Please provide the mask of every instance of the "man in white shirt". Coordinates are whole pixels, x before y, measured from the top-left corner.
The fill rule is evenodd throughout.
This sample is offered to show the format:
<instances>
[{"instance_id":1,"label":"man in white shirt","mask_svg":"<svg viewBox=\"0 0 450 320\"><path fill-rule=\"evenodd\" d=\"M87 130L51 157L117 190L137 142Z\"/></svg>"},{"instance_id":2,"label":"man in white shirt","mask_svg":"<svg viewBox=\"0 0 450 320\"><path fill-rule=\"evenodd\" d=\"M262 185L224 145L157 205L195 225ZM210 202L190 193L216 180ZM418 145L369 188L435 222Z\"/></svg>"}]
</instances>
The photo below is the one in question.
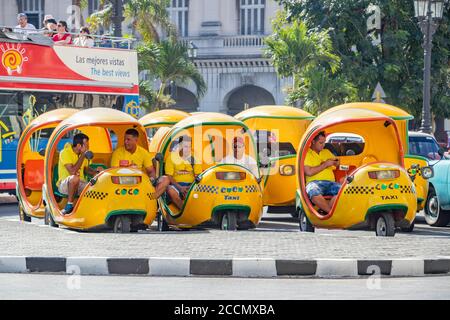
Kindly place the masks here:
<instances>
[{"instance_id":1,"label":"man in white shirt","mask_svg":"<svg viewBox=\"0 0 450 320\"><path fill-rule=\"evenodd\" d=\"M229 155L222 159L221 163L228 164L235 164L240 165L250 170L255 176L255 177L259 178L259 172L257 163L254 158L250 156L245 154L245 145L243 137L235 137L232 144L233 150L233 155Z\"/></svg>"},{"instance_id":2,"label":"man in white shirt","mask_svg":"<svg viewBox=\"0 0 450 320\"><path fill-rule=\"evenodd\" d=\"M33 33L33 30L36 30L35 26L31 24L28 23L28 19L26 14L24 13L19 13L17 18L19 24L14 28L14 32L21 33Z\"/></svg>"}]
</instances>

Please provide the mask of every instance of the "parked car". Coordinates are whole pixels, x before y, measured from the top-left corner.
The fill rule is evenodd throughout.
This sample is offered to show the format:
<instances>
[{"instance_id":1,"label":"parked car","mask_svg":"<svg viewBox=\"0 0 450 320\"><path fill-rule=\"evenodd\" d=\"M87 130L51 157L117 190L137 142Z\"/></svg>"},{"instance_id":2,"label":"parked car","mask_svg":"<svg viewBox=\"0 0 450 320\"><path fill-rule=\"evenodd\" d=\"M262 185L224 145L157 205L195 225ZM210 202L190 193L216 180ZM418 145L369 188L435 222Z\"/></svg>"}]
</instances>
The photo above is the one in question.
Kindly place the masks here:
<instances>
[{"instance_id":1,"label":"parked car","mask_svg":"<svg viewBox=\"0 0 450 320\"><path fill-rule=\"evenodd\" d=\"M450 221L450 157L439 145L435 138L430 134L415 132L409 132L409 154L425 157L428 161L429 165L433 166L434 172L434 176L429 181L429 190L424 210L425 219L428 225L440 227L448 225Z\"/></svg>"}]
</instances>

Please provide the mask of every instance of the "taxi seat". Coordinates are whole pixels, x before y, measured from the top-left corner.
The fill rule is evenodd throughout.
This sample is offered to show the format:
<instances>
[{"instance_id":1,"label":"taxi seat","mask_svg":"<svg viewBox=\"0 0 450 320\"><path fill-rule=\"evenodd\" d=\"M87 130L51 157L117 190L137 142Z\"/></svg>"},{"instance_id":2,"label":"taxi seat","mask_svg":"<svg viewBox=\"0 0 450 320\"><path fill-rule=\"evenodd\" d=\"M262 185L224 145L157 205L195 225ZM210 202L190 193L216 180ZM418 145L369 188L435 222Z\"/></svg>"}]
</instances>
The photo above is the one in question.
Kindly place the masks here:
<instances>
[{"instance_id":1,"label":"taxi seat","mask_svg":"<svg viewBox=\"0 0 450 320\"><path fill-rule=\"evenodd\" d=\"M23 173L24 179L24 185L25 189L28 189L32 191L41 191L44 183L44 159L36 159L32 160L27 160L25 164Z\"/></svg>"}]
</instances>

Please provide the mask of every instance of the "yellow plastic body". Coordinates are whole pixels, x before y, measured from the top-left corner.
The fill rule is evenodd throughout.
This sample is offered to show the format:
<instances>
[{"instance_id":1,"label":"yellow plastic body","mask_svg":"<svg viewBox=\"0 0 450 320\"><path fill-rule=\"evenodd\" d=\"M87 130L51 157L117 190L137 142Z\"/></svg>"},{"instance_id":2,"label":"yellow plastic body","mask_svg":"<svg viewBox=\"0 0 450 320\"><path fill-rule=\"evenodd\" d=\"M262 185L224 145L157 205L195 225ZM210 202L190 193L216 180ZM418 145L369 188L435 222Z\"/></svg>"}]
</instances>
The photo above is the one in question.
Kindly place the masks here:
<instances>
[{"instance_id":1,"label":"yellow plastic body","mask_svg":"<svg viewBox=\"0 0 450 320\"><path fill-rule=\"evenodd\" d=\"M75 229L86 230L111 227L112 217L119 215L128 215L133 219L150 225L156 216L157 206L157 201L154 196L155 188L151 184L147 174L138 169L124 168L110 168L96 175L85 188L77 200L72 215L62 215L61 211L66 204L66 200L55 195L53 176L58 159L57 155L57 145L63 136L76 130L86 134L90 137L89 143L90 149L94 154L91 164L100 164L109 168L113 149L111 136L115 134L117 138L117 147L123 146L125 130L132 128L136 129L139 133L138 145L148 150L148 143L144 128L139 122L129 115L120 111L104 108L94 108L81 111L59 124L50 137L45 162L45 175L44 196L47 204L47 208L56 223ZM141 183L134 185L124 185L114 184L111 176L121 176L140 177Z\"/></svg>"},{"instance_id":2,"label":"yellow plastic body","mask_svg":"<svg viewBox=\"0 0 450 320\"><path fill-rule=\"evenodd\" d=\"M345 109L333 108L325 114L319 116L312 123L300 142L299 155L297 159L298 177L298 205L306 214L311 223L317 227L347 229L369 225L371 215L383 212L391 212L399 226L408 226L414 221L416 210L417 197L415 188L409 176L404 168L404 157L401 139L396 125L393 119L377 112L359 108ZM330 213L324 216L319 214L307 195L305 182L304 165L305 156L311 145L311 140L321 131L325 131L327 135L334 133L346 133L357 134L364 139L365 145L362 153L355 155L338 157L342 165L353 166L356 170L348 173L350 180L344 179L341 189ZM399 172L398 178L387 179L383 180L369 178L369 171L395 170Z\"/></svg>"}]
</instances>

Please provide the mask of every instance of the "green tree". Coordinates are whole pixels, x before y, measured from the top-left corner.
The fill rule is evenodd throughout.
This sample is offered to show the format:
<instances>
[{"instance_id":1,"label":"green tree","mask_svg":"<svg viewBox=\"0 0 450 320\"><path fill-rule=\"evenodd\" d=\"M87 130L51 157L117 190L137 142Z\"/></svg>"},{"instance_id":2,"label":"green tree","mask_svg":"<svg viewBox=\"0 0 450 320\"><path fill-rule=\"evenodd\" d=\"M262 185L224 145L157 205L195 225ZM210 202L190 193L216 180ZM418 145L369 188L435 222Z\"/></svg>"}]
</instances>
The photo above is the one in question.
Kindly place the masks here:
<instances>
[{"instance_id":1,"label":"green tree","mask_svg":"<svg viewBox=\"0 0 450 320\"><path fill-rule=\"evenodd\" d=\"M197 98L200 98L206 93L207 86L202 76L194 64L190 59L188 55L188 50L187 46L180 42L175 37L171 37L166 40L160 41L159 43L151 42L146 42L139 47L138 51L141 70L147 70L159 80L160 84L158 89L154 95L150 95L154 104L152 109L168 108L173 102L168 95L168 86L171 82L181 84L185 84L191 82L195 85ZM145 91L151 90L152 83L143 83Z\"/></svg>"},{"instance_id":2,"label":"green tree","mask_svg":"<svg viewBox=\"0 0 450 320\"><path fill-rule=\"evenodd\" d=\"M363 101L370 101L374 89L377 82L381 83L387 95L386 101L410 111L419 120L421 116L422 104L423 68L423 50L422 46L423 36L414 17L413 0L304 0L300 1L276 0L285 7L290 22L300 20L305 21L309 28L318 28L322 30L331 30L330 35L335 51L341 59L342 67L339 72L340 76L358 89L357 99ZM444 17L433 39L432 66L432 112L438 116L450 117L449 98L449 89L450 25L449 20L450 8L446 7ZM366 11L370 4L378 5L381 10L381 29L378 33L381 39L381 44L374 46L368 36L367 21L372 13Z\"/></svg>"}]
</instances>

